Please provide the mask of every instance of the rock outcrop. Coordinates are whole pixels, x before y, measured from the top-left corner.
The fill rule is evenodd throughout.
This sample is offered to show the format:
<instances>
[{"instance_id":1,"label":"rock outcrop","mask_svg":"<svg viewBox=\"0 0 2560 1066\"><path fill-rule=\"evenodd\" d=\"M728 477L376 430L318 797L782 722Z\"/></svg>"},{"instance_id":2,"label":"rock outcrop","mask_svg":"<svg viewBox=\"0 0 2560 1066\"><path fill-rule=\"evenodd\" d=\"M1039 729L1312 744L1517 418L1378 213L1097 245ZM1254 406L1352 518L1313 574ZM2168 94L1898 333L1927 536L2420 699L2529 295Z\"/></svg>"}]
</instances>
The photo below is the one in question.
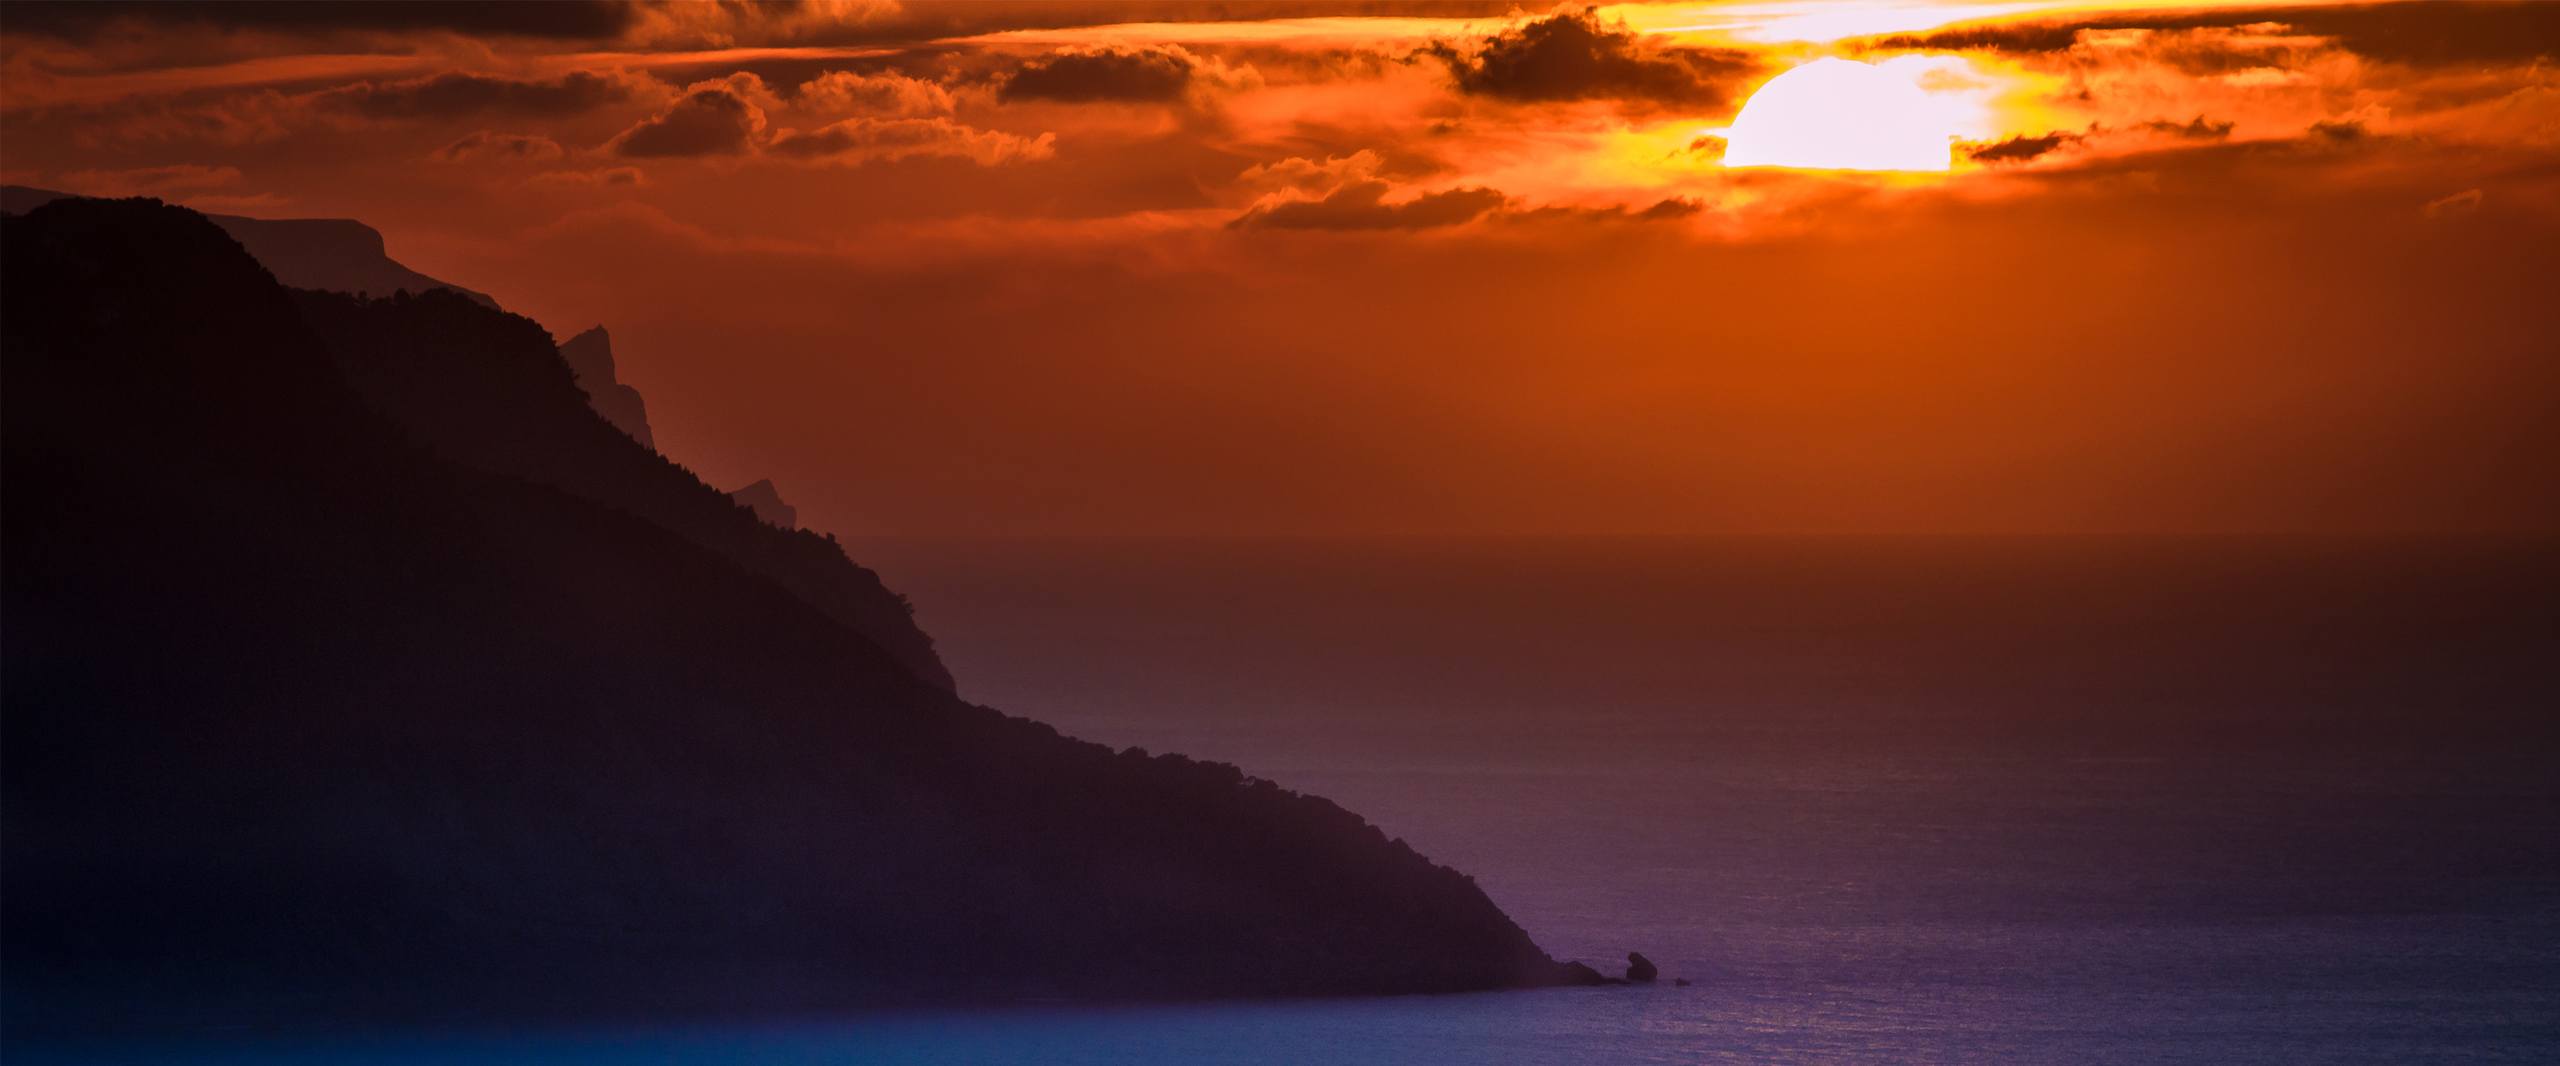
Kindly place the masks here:
<instances>
[{"instance_id":1,"label":"rock outcrop","mask_svg":"<svg viewBox=\"0 0 2560 1066\"><path fill-rule=\"evenodd\" d=\"M596 412L608 422L647 448L656 448L642 395L635 389L619 381L608 332L601 324L560 343L557 350Z\"/></svg>"},{"instance_id":2,"label":"rock outcrop","mask_svg":"<svg viewBox=\"0 0 2560 1066\"><path fill-rule=\"evenodd\" d=\"M1626 980L1635 983L1653 983L1659 978L1659 971L1655 964L1640 953L1630 952L1627 958Z\"/></svg>"}]
</instances>

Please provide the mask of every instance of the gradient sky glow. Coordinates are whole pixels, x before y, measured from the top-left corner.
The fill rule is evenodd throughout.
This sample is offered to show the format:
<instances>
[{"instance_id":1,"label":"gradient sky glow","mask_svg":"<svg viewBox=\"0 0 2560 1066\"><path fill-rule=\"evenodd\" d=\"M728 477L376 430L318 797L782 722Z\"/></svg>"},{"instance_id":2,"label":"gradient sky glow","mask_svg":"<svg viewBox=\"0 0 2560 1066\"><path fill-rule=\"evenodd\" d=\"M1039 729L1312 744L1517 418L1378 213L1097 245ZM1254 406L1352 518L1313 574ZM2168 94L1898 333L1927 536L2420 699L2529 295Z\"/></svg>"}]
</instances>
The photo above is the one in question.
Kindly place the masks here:
<instances>
[{"instance_id":1,"label":"gradient sky glow","mask_svg":"<svg viewBox=\"0 0 2560 1066\"><path fill-rule=\"evenodd\" d=\"M416 269L485 291L563 336L605 323L669 453L722 485L773 477L813 525L843 533L1998 531L2551 531L2560 527L2560 300L2560 5L1755 2L1510 11L1511 4L1076 4L12 6L0 14L0 168L8 181L85 193L153 195L215 212L364 218ZM1827 57L1893 69L1953 137L1942 174L1724 166L1743 103L1780 72Z\"/></svg>"}]
</instances>

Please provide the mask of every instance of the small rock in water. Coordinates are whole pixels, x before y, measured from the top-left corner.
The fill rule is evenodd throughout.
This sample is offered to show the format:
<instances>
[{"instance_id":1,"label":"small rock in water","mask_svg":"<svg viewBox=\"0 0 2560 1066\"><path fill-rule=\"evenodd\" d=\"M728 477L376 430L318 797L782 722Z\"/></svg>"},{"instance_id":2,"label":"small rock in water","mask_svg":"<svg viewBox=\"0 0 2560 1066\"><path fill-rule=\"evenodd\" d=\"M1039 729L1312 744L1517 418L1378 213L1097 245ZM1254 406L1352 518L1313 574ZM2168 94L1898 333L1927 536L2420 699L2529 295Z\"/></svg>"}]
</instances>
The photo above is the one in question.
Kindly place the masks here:
<instances>
[{"instance_id":1,"label":"small rock in water","mask_svg":"<svg viewBox=\"0 0 2560 1066\"><path fill-rule=\"evenodd\" d=\"M1643 983L1653 983L1658 977L1658 970L1654 963L1640 953L1630 952L1628 956L1628 965L1625 978L1630 982Z\"/></svg>"},{"instance_id":2,"label":"small rock in water","mask_svg":"<svg viewBox=\"0 0 2560 1066\"><path fill-rule=\"evenodd\" d=\"M1688 978L1675 978L1673 984L1677 987L1688 987L1692 984Z\"/></svg>"}]
</instances>

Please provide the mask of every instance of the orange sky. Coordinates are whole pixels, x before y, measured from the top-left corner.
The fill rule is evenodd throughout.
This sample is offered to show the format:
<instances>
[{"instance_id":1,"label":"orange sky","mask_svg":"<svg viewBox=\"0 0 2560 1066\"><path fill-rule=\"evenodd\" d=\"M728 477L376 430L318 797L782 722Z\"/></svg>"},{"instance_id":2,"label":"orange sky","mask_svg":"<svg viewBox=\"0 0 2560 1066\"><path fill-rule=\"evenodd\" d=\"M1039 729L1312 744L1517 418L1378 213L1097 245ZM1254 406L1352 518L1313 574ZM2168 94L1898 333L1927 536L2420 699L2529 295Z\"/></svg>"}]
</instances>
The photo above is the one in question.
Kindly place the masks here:
<instances>
[{"instance_id":1,"label":"orange sky","mask_svg":"<svg viewBox=\"0 0 2560 1066\"><path fill-rule=\"evenodd\" d=\"M669 453L722 485L774 477L812 525L842 533L1980 531L2560 530L2560 299L2560 5L2117 5L1753 0L1506 15L1510 4L1049 4L105 6L0 9L0 169L11 182L265 216L357 216L385 231L393 256L569 334L603 322ZM1823 56L1888 63L1963 129L1946 174L1726 168L1724 138L1744 100L1779 72Z\"/></svg>"}]
</instances>

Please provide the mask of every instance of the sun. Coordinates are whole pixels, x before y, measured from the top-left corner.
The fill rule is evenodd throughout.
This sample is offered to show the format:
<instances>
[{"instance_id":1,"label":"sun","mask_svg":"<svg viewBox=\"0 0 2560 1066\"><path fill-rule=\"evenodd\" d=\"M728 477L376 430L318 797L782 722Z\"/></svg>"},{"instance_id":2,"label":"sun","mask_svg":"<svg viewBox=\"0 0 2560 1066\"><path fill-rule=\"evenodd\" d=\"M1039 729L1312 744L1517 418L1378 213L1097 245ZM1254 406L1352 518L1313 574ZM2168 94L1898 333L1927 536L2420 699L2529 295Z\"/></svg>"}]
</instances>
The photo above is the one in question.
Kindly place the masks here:
<instances>
[{"instance_id":1,"label":"sun","mask_svg":"<svg viewBox=\"0 0 2560 1066\"><path fill-rule=\"evenodd\" d=\"M1953 165L1953 142L1980 126L1983 106L1977 94L1944 86L1930 75L1944 70L1946 57L1912 57L1873 64L1836 58L1817 59L1781 73L1753 93L1725 132L1724 165L1883 171L1948 171Z\"/></svg>"}]
</instances>

